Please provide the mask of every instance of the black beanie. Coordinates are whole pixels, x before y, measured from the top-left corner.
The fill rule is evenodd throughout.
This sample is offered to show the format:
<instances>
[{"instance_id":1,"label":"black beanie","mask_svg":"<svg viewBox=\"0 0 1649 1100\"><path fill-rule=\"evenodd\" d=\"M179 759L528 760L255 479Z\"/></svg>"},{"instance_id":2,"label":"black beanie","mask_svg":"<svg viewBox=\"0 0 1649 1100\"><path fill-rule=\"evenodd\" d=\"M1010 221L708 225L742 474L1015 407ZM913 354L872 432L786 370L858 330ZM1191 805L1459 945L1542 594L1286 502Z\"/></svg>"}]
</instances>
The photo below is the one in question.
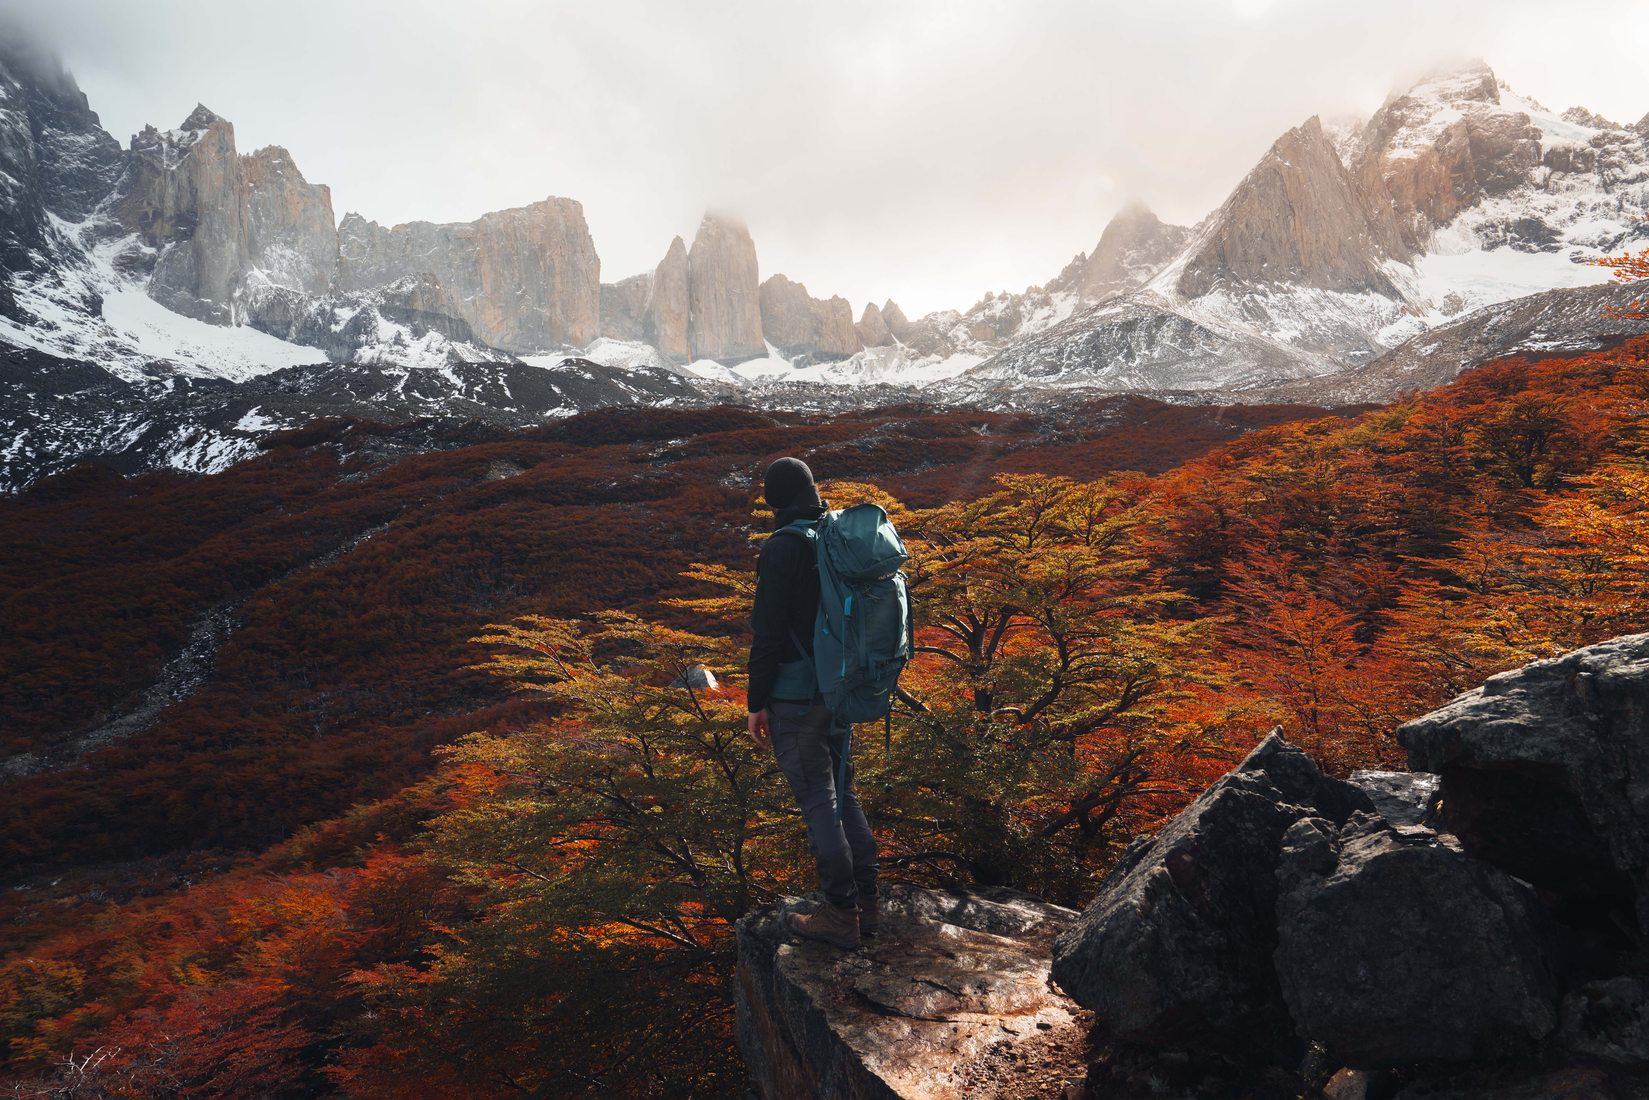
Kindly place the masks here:
<instances>
[{"instance_id":1,"label":"black beanie","mask_svg":"<svg viewBox=\"0 0 1649 1100\"><path fill-rule=\"evenodd\" d=\"M812 472L804 462L792 457L784 457L775 461L767 468L764 479L764 498L769 507L778 512L816 496Z\"/></svg>"}]
</instances>

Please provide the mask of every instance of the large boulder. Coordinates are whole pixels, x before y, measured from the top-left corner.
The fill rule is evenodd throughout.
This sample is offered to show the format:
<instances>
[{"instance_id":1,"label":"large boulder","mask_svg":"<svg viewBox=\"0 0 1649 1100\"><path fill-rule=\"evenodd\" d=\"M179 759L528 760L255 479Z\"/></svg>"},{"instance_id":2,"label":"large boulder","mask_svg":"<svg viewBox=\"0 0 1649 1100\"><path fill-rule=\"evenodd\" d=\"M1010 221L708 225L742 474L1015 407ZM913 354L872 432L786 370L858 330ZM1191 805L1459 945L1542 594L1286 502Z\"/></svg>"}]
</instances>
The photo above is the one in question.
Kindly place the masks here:
<instances>
[{"instance_id":1,"label":"large boulder","mask_svg":"<svg viewBox=\"0 0 1649 1100\"><path fill-rule=\"evenodd\" d=\"M1359 811L1373 812L1373 804L1359 788L1322 774L1308 756L1274 733L1153 838L1136 841L1100 883L1096 898L1054 944L1053 977L1077 1002L1094 1010L1098 1027L1120 1042L1216 1053L1247 1060L1296 1057L1299 1047L1272 961L1277 944L1277 872L1285 831L1304 818L1320 818L1339 825Z\"/></svg>"},{"instance_id":2,"label":"large boulder","mask_svg":"<svg viewBox=\"0 0 1649 1100\"><path fill-rule=\"evenodd\" d=\"M1358 815L1342 831L1325 822L1303 819L1288 830L1279 874L1277 971L1285 1001L1304 1036L1322 1044L1339 1064L1366 1069L1422 1063L1492 1061L1531 1055L1556 1024L1556 984L1545 944L1545 918L1531 889L1490 865L1464 855L1421 826L1396 827L1372 815Z\"/></svg>"},{"instance_id":3,"label":"large boulder","mask_svg":"<svg viewBox=\"0 0 1649 1100\"><path fill-rule=\"evenodd\" d=\"M1649 931L1649 906L1644 905L1649 878L1649 633L1620 637L1492 677L1482 687L1397 730L1413 768L1440 773L1443 823L1468 852L1556 895L1560 915L1571 922L1601 928L1623 925Z\"/></svg>"},{"instance_id":4,"label":"large boulder","mask_svg":"<svg viewBox=\"0 0 1649 1100\"><path fill-rule=\"evenodd\" d=\"M1048 984L1049 942L1075 918L1074 912L1001 888L961 894L894 885L884 895L882 932L854 953L811 942L786 942L782 905L756 910L738 925L737 1040L750 1071L753 1093L765 1100L806 1100L811 1097L953 1100L975 1096L1058 1096L1086 1075L1086 1015Z\"/></svg>"}]
</instances>

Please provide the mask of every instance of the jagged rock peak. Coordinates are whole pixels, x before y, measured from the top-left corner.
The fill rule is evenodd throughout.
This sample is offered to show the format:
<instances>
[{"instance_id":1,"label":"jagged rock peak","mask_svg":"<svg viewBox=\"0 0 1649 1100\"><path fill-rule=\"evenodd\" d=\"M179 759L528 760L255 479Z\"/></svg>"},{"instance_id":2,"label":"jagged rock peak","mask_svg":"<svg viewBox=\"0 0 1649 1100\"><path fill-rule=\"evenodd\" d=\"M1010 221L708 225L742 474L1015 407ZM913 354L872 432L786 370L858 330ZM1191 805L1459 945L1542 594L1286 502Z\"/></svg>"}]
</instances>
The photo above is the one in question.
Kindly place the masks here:
<instances>
[{"instance_id":1,"label":"jagged rock peak","mask_svg":"<svg viewBox=\"0 0 1649 1100\"><path fill-rule=\"evenodd\" d=\"M1594 129L1607 130L1621 130L1625 128L1614 121L1580 106L1572 106L1562 112L1560 116L1562 120L1578 125Z\"/></svg>"},{"instance_id":2,"label":"jagged rock peak","mask_svg":"<svg viewBox=\"0 0 1649 1100\"><path fill-rule=\"evenodd\" d=\"M1447 103L1478 102L1498 105L1501 101L1499 80L1493 70L1481 59L1470 59L1438 66L1416 81L1404 94L1409 97L1431 99Z\"/></svg>"},{"instance_id":3,"label":"jagged rock peak","mask_svg":"<svg viewBox=\"0 0 1649 1100\"><path fill-rule=\"evenodd\" d=\"M894 342L894 338L880 308L874 302L866 304L856 327L861 341L866 347L884 346Z\"/></svg>"},{"instance_id":4,"label":"jagged rock peak","mask_svg":"<svg viewBox=\"0 0 1649 1100\"><path fill-rule=\"evenodd\" d=\"M194 109L182 123L180 129L184 131L203 131L215 123L227 121L220 116L202 104L197 103Z\"/></svg>"},{"instance_id":5,"label":"jagged rock peak","mask_svg":"<svg viewBox=\"0 0 1649 1100\"><path fill-rule=\"evenodd\" d=\"M1178 287L1186 297L1199 297L1223 285L1289 284L1343 292L1377 291L1395 298L1401 296L1382 267L1384 260L1407 256L1389 207L1373 199L1346 169L1316 115L1283 135L1218 210L1188 257Z\"/></svg>"},{"instance_id":6,"label":"jagged rock peak","mask_svg":"<svg viewBox=\"0 0 1649 1100\"><path fill-rule=\"evenodd\" d=\"M913 326L901 308L893 300L889 299L882 304L880 311L883 320L894 337L902 342L906 340Z\"/></svg>"},{"instance_id":7,"label":"jagged rock peak","mask_svg":"<svg viewBox=\"0 0 1649 1100\"><path fill-rule=\"evenodd\" d=\"M269 145L245 155L246 160L258 162L262 171L272 174L295 176L298 181L307 182L291 154L285 147L277 145Z\"/></svg>"},{"instance_id":8,"label":"jagged rock peak","mask_svg":"<svg viewBox=\"0 0 1649 1100\"><path fill-rule=\"evenodd\" d=\"M12 272L37 268L47 251L47 210L75 222L83 219L107 196L120 172L125 155L119 143L103 129L100 119L60 60L0 15L0 182L10 180L5 209L0 211L0 261Z\"/></svg>"},{"instance_id":9,"label":"jagged rock peak","mask_svg":"<svg viewBox=\"0 0 1649 1100\"><path fill-rule=\"evenodd\" d=\"M1128 203L1113 216L1095 247L1082 263L1080 279L1077 288L1083 301L1092 301L1116 291L1142 284L1169 262L1183 246L1191 231L1187 228L1163 223L1148 206L1136 200Z\"/></svg>"},{"instance_id":10,"label":"jagged rock peak","mask_svg":"<svg viewBox=\"0 0 1649 1100\"><path fill-rule=\"evenodd\" d=\"M1501 103L1500 87L1492 71L1479 61L1434 73L1402 95L1392 96L1370 120L1360 140L1355 162L1348 166L1367 192L1388 198L1407 250L1425 252L1434 229L1449 223L1458 212L1488 195L1503 194L1525 184L1542 157L1541 133L1521 107Z\"/></svg>"},{"instance_id":11,"label":"jagged rock peak","mask_svg":"<svg viewBox=\"0 0 1649 1100\"><path fill-rule=\"evenodd\" d=\"M674 362L687 362L692 353L690 334L690 274L687 247L679 235L674 237L664 257L654 270L644 326L644 336L667 359Z\"/></svg>"},{"instance_id":12,"label":"jagged rock peak","mask_svg":"<svg viewBox=\"0 0 1649 1100\"><path fill-rule=\"evenodd\" d=\"M690 337L692 358L735 363L765 355L759 294L759 271L754 243L745 224L725 214L710 212L704 216L688 254Z\"/></svg>"}]
</instances>

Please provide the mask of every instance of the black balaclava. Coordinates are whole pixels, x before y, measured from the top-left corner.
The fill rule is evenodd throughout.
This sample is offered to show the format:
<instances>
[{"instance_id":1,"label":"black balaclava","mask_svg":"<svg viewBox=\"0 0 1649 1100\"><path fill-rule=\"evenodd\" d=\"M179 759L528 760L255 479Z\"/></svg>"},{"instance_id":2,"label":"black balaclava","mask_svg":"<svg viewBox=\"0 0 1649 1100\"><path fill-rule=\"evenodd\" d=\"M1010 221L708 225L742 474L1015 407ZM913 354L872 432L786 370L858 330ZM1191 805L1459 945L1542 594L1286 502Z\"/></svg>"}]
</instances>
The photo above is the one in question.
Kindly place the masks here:
<instances>
[{"instance_id":1,"label":"black balaclava","mask_svg":"<svg viewBox=\"0 0 1649 1100\"><path fill-rule=\"evenodd\" d=\"M764 499L775 514L797 506L815 504L818 499L812 472L806 464L797 458L785 457L775 461L767 468L764 478Z\"/></svg>"}]
</instances>

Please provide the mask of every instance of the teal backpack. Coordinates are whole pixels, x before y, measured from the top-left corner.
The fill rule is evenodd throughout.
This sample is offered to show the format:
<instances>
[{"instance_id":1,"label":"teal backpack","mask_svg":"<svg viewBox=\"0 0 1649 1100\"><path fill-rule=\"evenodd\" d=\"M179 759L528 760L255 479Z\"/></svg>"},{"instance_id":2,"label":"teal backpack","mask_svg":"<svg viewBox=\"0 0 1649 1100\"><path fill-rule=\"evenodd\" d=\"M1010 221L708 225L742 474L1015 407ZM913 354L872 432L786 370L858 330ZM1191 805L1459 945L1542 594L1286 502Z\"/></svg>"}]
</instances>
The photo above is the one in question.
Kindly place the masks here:
<instances>
[{"instance_id":1,"label":"teal backpack","mask_svg":"<svg viewBox=\"0 0 1649 1100\"><path fill-rule=\"evenodd\" d=\"M883 719L887 752L891 755L891 708L899 676L914 653L914 627L906 580L900 569L909 556L894 525L880 506L869 503L827 513L817 521L798 521L775 533L791 532L815 542L821 598L813 638L814 671L817 690L849 740L843 745L838 791L845 782L852 724Z\"/></svg>"}]
</instances>

